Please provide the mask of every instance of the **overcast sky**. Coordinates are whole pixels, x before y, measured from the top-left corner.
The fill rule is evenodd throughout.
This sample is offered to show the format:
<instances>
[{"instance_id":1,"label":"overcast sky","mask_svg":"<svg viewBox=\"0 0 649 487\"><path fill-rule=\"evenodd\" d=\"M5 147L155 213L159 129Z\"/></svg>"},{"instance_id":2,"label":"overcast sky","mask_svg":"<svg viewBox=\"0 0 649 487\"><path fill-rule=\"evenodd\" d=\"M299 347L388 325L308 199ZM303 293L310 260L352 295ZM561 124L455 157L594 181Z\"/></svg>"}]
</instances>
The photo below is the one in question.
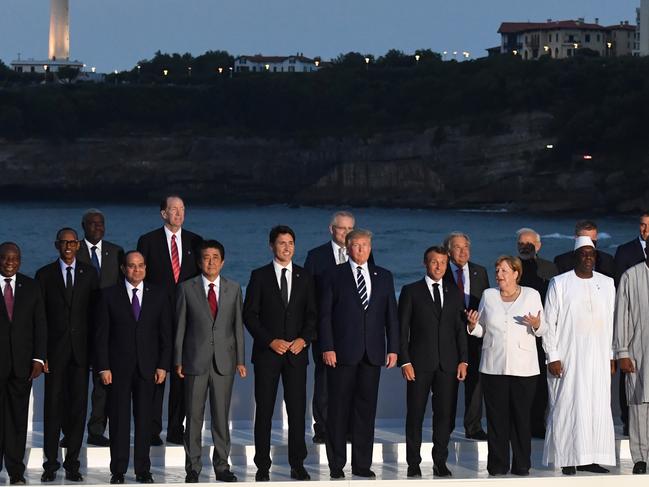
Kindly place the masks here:
<instances>
[{"instance_id":1,"label":"overcast sky","mask_svg":"<svg viewBox=\"0 0 649 487\"><path fill-rule=\"evenodd\" d=\"M641 0L467 0L71 0L71 57L103 71L132 68L139 60L152 57L155 51L201 54L207 50L226 50L233 54L253 54L280 55L302 52L309 57L320 56L326 60L349 50L378 55L393 47L410 53L419 48L428 48L438 51L470 51L472 58L486 55L484 48L499 45L498 27L502 21L537 21L584 18L592 22L597 16L602 24L614 24L626 19L635 24L635 10ZM45 58L48 52L49 0L0 0L0 59L7 64L21 53L22 58Z\"/></svg>"}]
</instances>

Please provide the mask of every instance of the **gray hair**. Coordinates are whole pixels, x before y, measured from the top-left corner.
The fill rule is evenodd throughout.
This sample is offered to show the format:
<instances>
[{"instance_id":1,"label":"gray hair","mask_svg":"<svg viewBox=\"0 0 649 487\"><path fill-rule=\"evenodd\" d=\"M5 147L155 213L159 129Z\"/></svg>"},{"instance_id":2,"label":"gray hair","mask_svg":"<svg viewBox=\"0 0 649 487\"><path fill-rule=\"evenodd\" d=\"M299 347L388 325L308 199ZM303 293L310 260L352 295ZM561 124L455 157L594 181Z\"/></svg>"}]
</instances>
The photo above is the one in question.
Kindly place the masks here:
<instances>
[{"instance_id":1,"label":"gray hair","mask_svg":"<svg viewBox=\"0 0 649 487\"><path fill-rule=\"evenodd\" d=\"M367 238L370 240L372 239L373 235L371 231L363 229L355 229L347 234L345 240L345 245L347 246L354 240L361 238Z\"/></svg>"},{"instance_id":2,"label":"gray hair","mask_svg":"<svg viewBox=\"0 0 649 487\"><path fill-rule=\"evenodd\" d=\"M464 238L467 242L470 248L471 244L471 241L468 235L462 232L458 231L453 231L447 235L443 242L443 247L448 251L446 252L450 251L450 242L455 238Z\"/></svg>"},{"instance_id":3,"label":"gray hair","mask_svg":"<svg viewBox=\"0 0 649 487\"><path fill-rule=\"evenodd\" d=\"M524 227L519 229L516 233L517 238L518 238L522 235L527 234L533 234L536 242L539 243L541 242L541 238L540 234L533 229L528 227Z\"/></svg>"},{"instance_id":4,"label":"gray hair","mask_svg":"<svg viewBox=\"0 0 649 487\"><path fill-rule=\"evenodd\" d=\"M93 215L100 215L104 220L105 218L103 212L100 210L95 208L91 208L87 210L83 213L82 220L82 224L85 223L88 218Z\"/></svg>"},{"instance_id":5,"label":"gray hair","mask_svg":"<svg viewBox=\"0 0 649 487\"><path fill-rule=\"evenodd\" d=\"M339 217L350 218L355 221L355 219L352 213L348 211L336 211L332 216L330 222L330 226L334 226L336 221Z\"/></svg>"}]
</instances>

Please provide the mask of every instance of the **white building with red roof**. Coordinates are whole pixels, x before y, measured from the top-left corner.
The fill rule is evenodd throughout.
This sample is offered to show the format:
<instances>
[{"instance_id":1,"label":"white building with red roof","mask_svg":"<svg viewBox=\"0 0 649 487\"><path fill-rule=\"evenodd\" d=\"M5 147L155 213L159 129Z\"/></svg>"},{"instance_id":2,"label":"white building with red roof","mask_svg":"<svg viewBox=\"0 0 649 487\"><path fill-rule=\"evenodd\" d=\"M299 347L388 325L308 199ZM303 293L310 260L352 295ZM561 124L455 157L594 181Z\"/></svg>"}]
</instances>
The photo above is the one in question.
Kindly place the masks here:
<instances>
[{"instance_id":1,"label":"white building with red roof","mask_svg":"<svg viewBox=\"0 0 649 487\"><path fill-rule=\"evenodd\" d=\"M304 56L302 52L294 55L284 56L264 56L260 54L252 55L244 55L240 56L235 59L234 68L234 72L252 72L295 73L313 72L318 71L321 66L320 58L316 58L312 59Z\"/></svg>"}]
</instances>

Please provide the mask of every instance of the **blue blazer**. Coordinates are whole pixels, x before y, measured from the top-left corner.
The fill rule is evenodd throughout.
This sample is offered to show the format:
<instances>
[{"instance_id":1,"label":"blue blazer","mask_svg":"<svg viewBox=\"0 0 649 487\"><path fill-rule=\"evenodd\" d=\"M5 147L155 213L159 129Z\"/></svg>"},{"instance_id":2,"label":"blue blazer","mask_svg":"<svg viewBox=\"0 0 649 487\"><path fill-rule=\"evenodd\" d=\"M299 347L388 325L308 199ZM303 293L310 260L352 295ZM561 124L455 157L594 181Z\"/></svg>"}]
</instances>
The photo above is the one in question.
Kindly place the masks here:
<instances>
[{"instance_id":1,"label":"blue blazer","mask_svg":"<svg viewBox=\"0 0 649 487\"><path fill-rule=\"evenodd\" d=\"M355 275L350 264L342 264L329 271L325 278L320 301L319 334L320 349L324 352L335 351L338 364L344 365L355 365L361 362L366 354L372 365L380 366L385 364L387 340L387 353L399 353L399 327L394 286L392 274L386 269L369 264L369 270L371 282L371 294L367 310L363 309L356 285Z\"/></svg>"}]
</instances>

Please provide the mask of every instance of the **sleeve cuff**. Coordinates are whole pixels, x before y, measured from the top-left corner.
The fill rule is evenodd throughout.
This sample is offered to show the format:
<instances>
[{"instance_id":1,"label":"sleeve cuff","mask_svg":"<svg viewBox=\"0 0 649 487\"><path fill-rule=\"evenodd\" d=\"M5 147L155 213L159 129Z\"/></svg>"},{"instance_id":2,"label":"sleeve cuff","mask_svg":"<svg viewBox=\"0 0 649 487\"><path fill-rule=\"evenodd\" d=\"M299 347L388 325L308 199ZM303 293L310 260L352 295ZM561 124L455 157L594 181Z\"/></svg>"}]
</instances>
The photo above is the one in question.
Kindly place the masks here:
<instances>
[{"instance_id":1,"label":"sleeve cuff","mask_svg":"<svg viewBox=\"0 0 649 487\"><path fill-rule=\"evenodd\" d=\"M44 365L44 361L40 359L34 358L33 357L32 361L37 362L43 365Z\"/></svg>"},{"instance_id":2,"label":"sleeve cuff","mask_svg":"<svg viewBox=\"0 0 649 487\"><path fill-rule=\"evenodd\" d=\"M560 359L560 355L558 351L556 350L555 350L547 353L548 361L548 363L550 363L561 360Z\"/></svg>"},{"instance_id":3,"label":"sleeve cuff","mask_svg":"<svg viewBox=\"0 0 649 487\"><path fill-rule=\"evenodd\" d=\"M616 352L617 359L630 358L630 354L629 354L628 350L621 350Z\"/></svg>"},{"instance_id":4,"label":"sleeve cuff","mask_svg":"<svg viewBox=\"0 0 649 487\"><path fill-rule=\"evenodd\" d=\"M412 365L411 362L407 362L409 363L406 363L402 365L401 364L401 368L402 368L408 365Z\"/></svg>"}]
</instances>

